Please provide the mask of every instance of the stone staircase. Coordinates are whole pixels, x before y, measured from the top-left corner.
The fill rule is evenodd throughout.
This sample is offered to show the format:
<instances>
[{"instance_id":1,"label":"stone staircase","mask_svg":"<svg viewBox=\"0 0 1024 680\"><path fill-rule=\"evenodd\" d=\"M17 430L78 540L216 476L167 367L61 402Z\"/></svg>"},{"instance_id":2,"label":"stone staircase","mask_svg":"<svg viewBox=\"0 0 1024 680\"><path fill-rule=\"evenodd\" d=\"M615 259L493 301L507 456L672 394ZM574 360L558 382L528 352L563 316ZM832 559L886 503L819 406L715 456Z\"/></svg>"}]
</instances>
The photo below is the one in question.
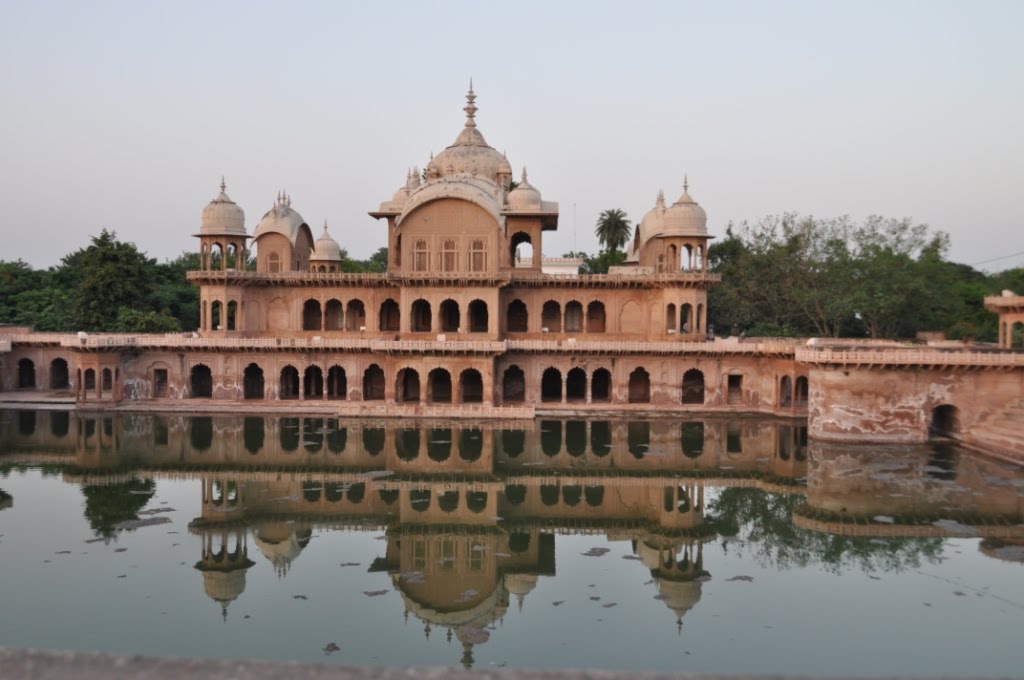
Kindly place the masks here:
<instances>
[{"instance_id":1,"label":"stone staircase","mask_svg":"<svg viewBox=\"0 0 1024 680\"><path fill-rule=\"evenodd\" d=\"M1024 399L1011 404L983 421L966 433L963 438L964 442L1024 463Z\"/></svg>"}]
</instances>

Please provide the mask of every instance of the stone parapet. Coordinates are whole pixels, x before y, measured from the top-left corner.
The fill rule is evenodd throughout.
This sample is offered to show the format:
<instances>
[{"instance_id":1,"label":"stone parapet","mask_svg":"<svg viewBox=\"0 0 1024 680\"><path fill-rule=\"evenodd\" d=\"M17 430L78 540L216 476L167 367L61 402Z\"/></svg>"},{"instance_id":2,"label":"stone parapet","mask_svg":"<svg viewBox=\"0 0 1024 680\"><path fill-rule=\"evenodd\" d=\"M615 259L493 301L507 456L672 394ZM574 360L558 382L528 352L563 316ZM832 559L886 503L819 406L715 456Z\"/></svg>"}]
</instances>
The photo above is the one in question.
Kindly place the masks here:
<instances>
[{"instance_id":1,"label":"stone parapet","mask_svg":"<svg viewBox=\"0 0 1024 680\"><path fill-rule=\"evenodd\" d=\"M1009 369L1024 368L1024 353L1007 351L981 351L966 349L946 349L899 347L852 349L802 347L795 349L795 357L798 362L810 364L867 367L911 367L944 368L948 367L990 369Z\"/></svg>"}]
</instances>

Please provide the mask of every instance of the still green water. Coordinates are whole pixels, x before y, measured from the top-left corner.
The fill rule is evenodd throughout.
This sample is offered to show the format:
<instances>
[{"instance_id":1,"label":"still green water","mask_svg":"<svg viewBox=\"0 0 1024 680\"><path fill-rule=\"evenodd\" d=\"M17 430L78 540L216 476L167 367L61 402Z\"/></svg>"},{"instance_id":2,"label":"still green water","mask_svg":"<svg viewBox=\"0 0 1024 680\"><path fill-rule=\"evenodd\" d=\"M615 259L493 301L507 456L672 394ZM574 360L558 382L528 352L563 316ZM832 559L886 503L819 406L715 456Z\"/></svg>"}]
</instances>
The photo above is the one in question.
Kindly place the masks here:
<instances>
[{"instance_id":1,"label":"still green water","mask_svg":"<svg viewBox=\"0 0 1024 680\"><path fill-rule=\"evenodd\" d=\"M167 656L290 660L348 664L401 664L839 675L1018 675L1024 667L1024 472L942 444L918 447L838 447L808 443L802 423L782 420L541 421L525 423L425 423L275 417L151 415L95 416L54 412L0 411L0 646L89 650Z\"/></svg>"}]
</instances>

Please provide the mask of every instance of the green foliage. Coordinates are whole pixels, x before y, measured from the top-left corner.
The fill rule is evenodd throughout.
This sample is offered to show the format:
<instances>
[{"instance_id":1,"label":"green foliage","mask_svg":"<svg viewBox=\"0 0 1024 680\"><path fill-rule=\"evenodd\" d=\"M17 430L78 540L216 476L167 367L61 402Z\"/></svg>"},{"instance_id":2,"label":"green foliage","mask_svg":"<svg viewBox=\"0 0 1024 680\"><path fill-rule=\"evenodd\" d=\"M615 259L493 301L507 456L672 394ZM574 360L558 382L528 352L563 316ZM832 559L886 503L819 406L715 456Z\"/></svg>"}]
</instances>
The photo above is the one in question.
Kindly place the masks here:
<instances>
[{"instance_id":1,"label":"green foliage","mask_svg":"<svg viewBox=\"0 0 1024 680\"><path fill-rule=\"evenodd\" d=\"M387 247L382 247L372 254L368 260L357 260L349 258L346 250L342 249L342 262L341 269L343 272L356 273L383 273L387 271L388 255L388 251Z\"/></svg>"},{"instance_id":2,"label":"green foliage","mask_svg":"<svg viewBox=\"0 0 1024 680\"><path fill-rule=\"evenodd\" d=\"M121 307L144 309L152 290L152 282L149 276L150 262L133 244L117 241L116 233L104 229L98 237L93 237L91 245L85 248L77 264L80 270L81 282L73 294L74 306L74 321L77 329L88 331L106 331L114 327Z\"/></svg>"},{"instance_id":3,"label":"green foliage","mask_svg":"<svg viewBox=\"0 0 1024 680\"><path fill-rule=\"evenodd\" d=\"M111 330L118 332L145 333L163 333L181 331L181 326L179 320L164 313L160 313L149 310L140 310L122 306L118 311L117 317Z\"/></svg>"},{"instance_id":4,"label":"green foliage","mask_svg":"<svg viewBox=\"0 0 1024 680\"><path fill-rule=\"evenodd\" d=\"M918 331L945 331L951 337L992 341L996 336L995 316L983 309L983 296L994 294L1003 280L1015 281L1012 275L988 276L969 267L945 261L949 237L908 219L889 219L873 216L858 224L848 218L824 219L789 214L761 219L756 225L729 225L725 237L708 249L709 269L722 275L722 283L709 291L709 322L720 334L743 331L748 335L778 334L803 336L897 338L915 336Z\"/></svg>"},{"instance_id":5,"label":"green foliage","mask_svg":"<svg viewBox=\"0 0 1024 680\"><path fill-rule=\"evenodd\" d=\"M582 251L565 253L562 257L583 259L583 263L579 267L579 274L607 274L611 266L618 266L625 263L626 255L624 252L615 250L603 250L592 256L587 253Z\"/></svg>"},{"instance_id":6,"label":"green foliage","mask_svg":"<svg viewBox=\"0 0 1024 680\"><path fill-rule=\"evenodd\" d=\"M625 212L619 209L605 210L599 215L595 229L595 233L604 250L616 251L622 248L628 241L632 233L631 224Z\"/></svg>"}]
</instances>

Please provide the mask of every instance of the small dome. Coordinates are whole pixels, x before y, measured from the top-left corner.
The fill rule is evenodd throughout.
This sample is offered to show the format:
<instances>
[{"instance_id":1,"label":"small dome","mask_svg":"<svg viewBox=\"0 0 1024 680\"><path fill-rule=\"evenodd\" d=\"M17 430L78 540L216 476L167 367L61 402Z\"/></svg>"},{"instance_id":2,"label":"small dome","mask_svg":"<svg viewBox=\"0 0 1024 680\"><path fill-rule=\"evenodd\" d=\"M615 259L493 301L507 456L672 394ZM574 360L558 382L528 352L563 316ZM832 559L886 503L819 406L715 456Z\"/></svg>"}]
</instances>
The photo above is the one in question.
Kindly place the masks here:
<instances>
[{"instance_id":1,"label":"small dome","mask_svg":"<svg viewBox=\"0 0 1024 680\"><path fill-rule=\"evenodd\" d=\"M697 604L701 597L701 591L702 587L700 581L675 581L658 578L656 580L660 598L668 608L676 614L677 620L681 621L685 614Z\"/></svg>"},{"instance_id":2,"label":"small dome","mask_svg":"<svg viewBox=\"0 0 1024 680\"><path fill-rule=\"evenodd\" d=\"M472 175L485 178L496 183L507 165L507 175L512 171L505 156L488 145L482 134L476 127L475 116L477 108L474 104L476 96L471 87L467 95L467 106L463 108L467 115L465 126L453 143L432 160L428 166L428 177L433 179L450 177L458 175Z\"/></svg>"},{"instance_id":3,"label":"small dome","mask_svg":"<svg viewBox=\"0 0 1024 680\"><path fill-rule=\"evenodd\" d=\"M691 198L688 192L688 182L684 181L684 192L676 202L664 212L662 234L671 235L698 236L707 236L707 217L704 209Z\"/></svg>"},{"instance_id":4,"label":"small dome","mask_svg":"<svg viewBox=\"0 0 1024 680\"><path fill-rule=\"evenodd\" d=\"M507 202L510 209L517 210L535 210L541 208L541 193L528 182L526 169L524 167L522 177L517 187L510 192L507 197Z\"/></svg>"},{"instance_id":5,"label":"small dome","mask_svg":"<svg viewBox=\"0 0 1024 680\"><path fill-rule=\"evenodd\" d=\"M278 576L284 576L290 568L291 564L300 554L311 538L311 529L302 529L296 532L292 525L274 522L262 526L257 529L254 542L261 552L273 565Z\"/></svg>"},{"instance_id":6,"label":"small dome","mask_svg":"<svg viewBox=\"0 0 1024 680\"><path fill-rule=\"evenodd\" d=\"M218 235L232 235L247 236L244 224L244 211L226 195L226 185L222 177L219 195L210 202L204 209L202 213L201 234Z\"/></svg>"},{"instance_id":7,"label":"small dome","mask_svg":"<svg viewBox=\"0 0 1024 680\"><path fill-rule=\"evenodd\" d=\"M281 192L278 196L274 206L265 214L258 224L252 237L257 238L268 233L278 233L288 238L291 243L295 244L299 229L306 223L301 215L291 208L291 197Z\"/></svg>"},{"instance_id":8,"label":"small dome","mask_svg":"<svg viewBox=\"0 0 1024 680\"><path fill-rule=\"evenodd\" d=\"M341 262L342 258L340 245L328 233L328 228L325 220L322 234L315 242L313 252L311 256L311 261L326 261Z\"/></svg>"},{"instance_id":9,"label":"small dome","mask_svg":"<svg viewBox=\"0 0 1024 680\"><path fill-rule=\"evenodd\" d=\"M499 174L502 174L511 176L513 172L511 165L508 160L506 155L502 153L502 160L499 166L498 170Z\"/></svg>"}]
</instances>

